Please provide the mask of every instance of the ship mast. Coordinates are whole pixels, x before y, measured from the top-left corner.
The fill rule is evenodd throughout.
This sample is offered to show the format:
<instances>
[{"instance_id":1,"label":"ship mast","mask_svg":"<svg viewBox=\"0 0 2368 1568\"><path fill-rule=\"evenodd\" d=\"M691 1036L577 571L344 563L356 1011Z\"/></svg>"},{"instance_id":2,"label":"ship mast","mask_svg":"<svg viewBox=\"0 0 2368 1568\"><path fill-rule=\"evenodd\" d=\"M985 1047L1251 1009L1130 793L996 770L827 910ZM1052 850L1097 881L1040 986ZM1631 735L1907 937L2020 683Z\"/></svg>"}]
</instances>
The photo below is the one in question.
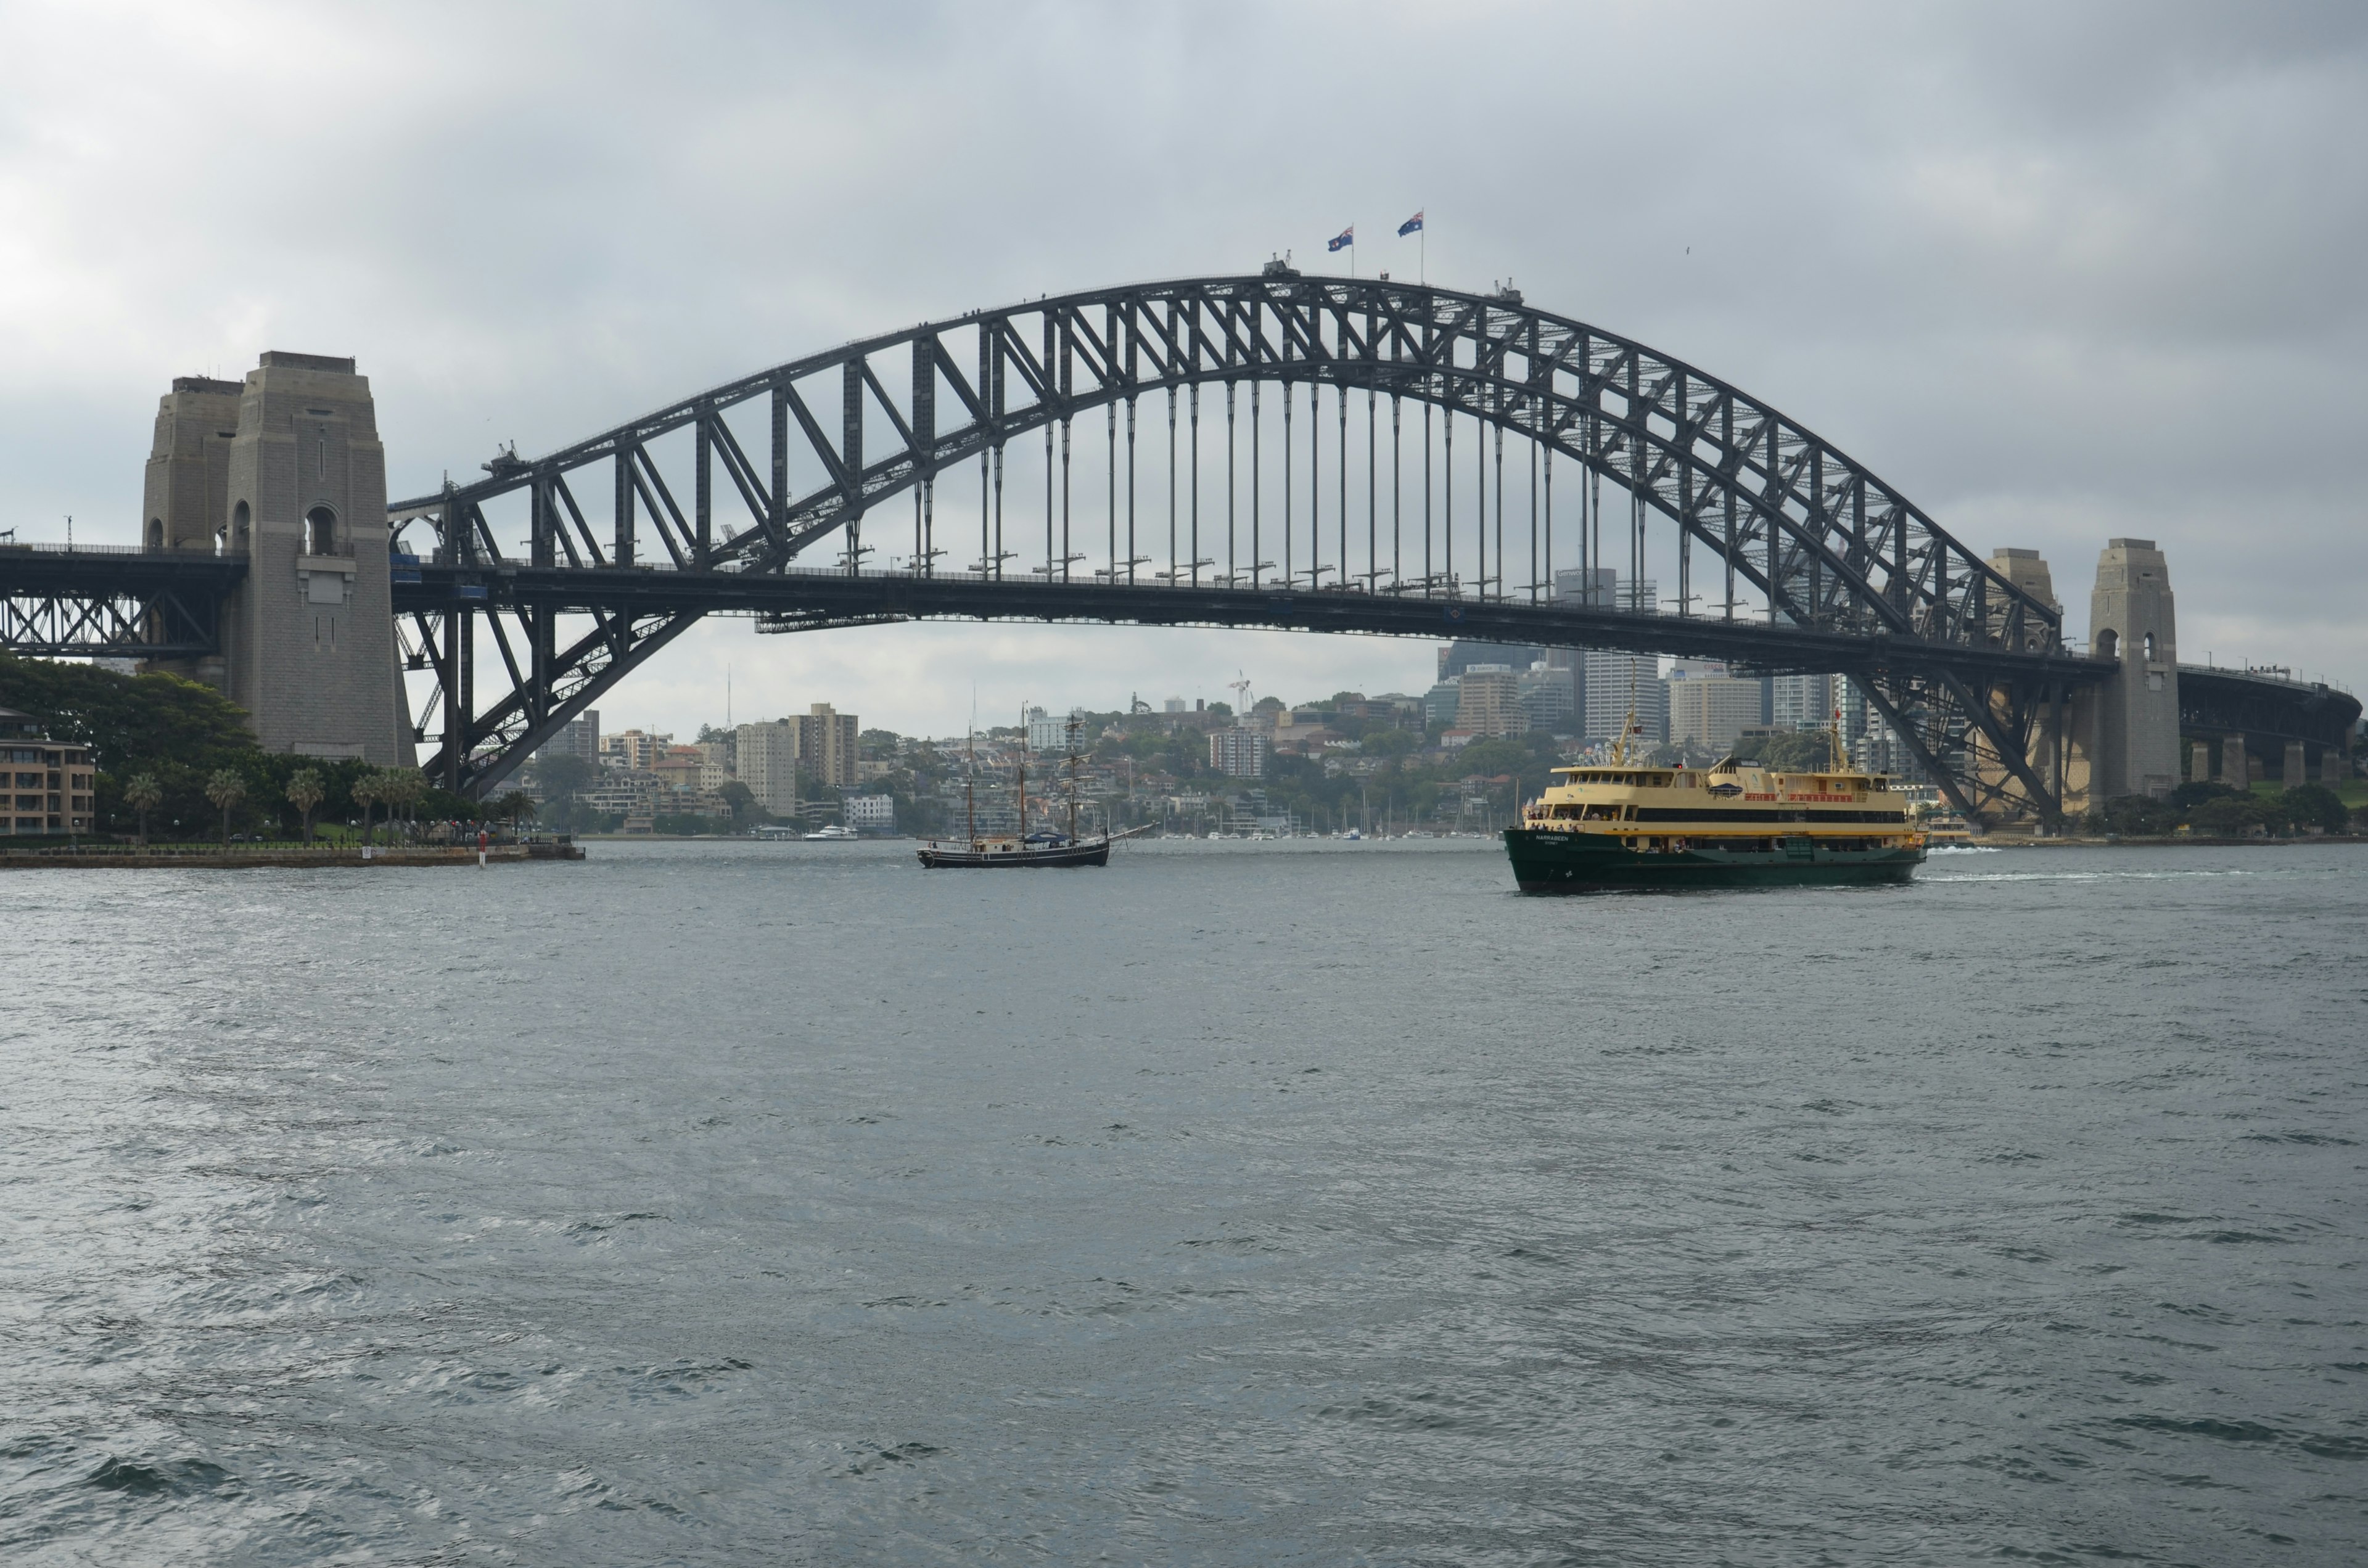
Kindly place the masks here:
<instances>
[{"instance_id":1,"label":"ship mast","mask_svg":"<svg viewBox=\"0 0 2368 1568\"><path fill-rule=\"evenodd\" d=\"M1068 836L1073 844L1076 841L1078 822L1077 777L1078 759L1077 738L1082 727L1082 720L1073 711L1068 720L1066 728L1067 752L1067 781Z\"/></svg>"},{"instance_id":2,"label":"ship mast","mask_svg":"<svg viewBox=\"0 0 2368 1568\"><path fill-rule=\"evenodd\" d=\"M975 774L975 729L973 713L973 722L966 735L967 762L965 778L966 835L973 844L976 843L974 790Z\"/></svg>"},{"instance_id":3,"label":"ship mast","mask_svg":"<svg viewBox=\"0 0 2368 1568\"><path fill-rule=\"evenodd\" d=\"M1025 789L1025 762L1028 752L1028 724L1026 705L1023 700L1018 741L1017 760L1018 836L1023 846L1027 836L1027 800Z\"/></svg>"}]
</instances>

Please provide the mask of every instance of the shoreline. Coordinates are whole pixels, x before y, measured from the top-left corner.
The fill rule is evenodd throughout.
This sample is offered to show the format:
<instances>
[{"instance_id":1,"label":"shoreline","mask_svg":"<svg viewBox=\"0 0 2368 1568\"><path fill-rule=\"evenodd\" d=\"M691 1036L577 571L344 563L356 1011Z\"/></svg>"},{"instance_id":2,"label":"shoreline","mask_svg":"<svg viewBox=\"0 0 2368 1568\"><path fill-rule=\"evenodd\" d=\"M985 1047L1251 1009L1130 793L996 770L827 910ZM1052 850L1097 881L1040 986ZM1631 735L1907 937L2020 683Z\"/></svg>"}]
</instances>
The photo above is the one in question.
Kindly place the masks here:
<instances>
[{"instance_id":1,"label":"shoreline","mask_svg":"<svg viewBox=\"0 0 2368 1568\"><path fill-rule=\"evenodd\" d=\"M217 869L432 868L477 866L479 851L472 846L373 848L367 858L359 846L320 848L257 848L97 851L87 850L0 850L0 871L48 869ZM583 849L570 845L491 845L484 852L485 866L584 859Z\"/></svg>"}]
</instances>

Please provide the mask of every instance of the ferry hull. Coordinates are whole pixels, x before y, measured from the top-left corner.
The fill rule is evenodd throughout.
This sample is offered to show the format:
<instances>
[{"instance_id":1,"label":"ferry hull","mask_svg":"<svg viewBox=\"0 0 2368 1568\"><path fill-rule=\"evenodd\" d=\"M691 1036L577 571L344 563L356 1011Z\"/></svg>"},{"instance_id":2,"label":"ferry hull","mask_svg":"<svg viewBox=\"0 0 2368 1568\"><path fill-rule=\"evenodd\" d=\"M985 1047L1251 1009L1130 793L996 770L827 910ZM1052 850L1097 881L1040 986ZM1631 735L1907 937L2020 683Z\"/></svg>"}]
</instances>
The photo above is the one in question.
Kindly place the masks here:
<instances>
[{"instance_id":1,"label":"ferry hull","mask_svg":"<svg viewBox=\"0 0 2368 1568\"><path fill-rule=\"evenodd\" d=\"M1616 891L1713 889L1901 883L1908 881L1925 856L1920 847L1833 850L1806 838L1766 851L1710 848L1656 853L1631 851L1608 835L1511 828L1503 835L1518 886L1524 893L1577 893Z\"/></svg>"}]
</instances>

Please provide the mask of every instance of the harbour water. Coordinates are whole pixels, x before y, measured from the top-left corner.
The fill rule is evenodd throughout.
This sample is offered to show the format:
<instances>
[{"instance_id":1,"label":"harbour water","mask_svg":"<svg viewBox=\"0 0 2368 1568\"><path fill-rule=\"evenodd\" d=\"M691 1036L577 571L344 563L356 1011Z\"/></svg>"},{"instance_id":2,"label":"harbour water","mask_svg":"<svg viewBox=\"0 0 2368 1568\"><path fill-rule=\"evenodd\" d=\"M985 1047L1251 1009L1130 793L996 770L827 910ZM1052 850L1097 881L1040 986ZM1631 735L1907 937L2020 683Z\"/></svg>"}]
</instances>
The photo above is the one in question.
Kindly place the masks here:
<instances>
[{"instance_id":1,"label":"harbour water","mask_svg":"<svg viewBox=\"0 0 2368 1568\"><path fill-rule=\"evenodd\" d=\"M1340 1563L2348 1562L2368 1556L2368 853L2352 847L1943 853L1907 888L1547 900L1515 896L1501 850L1466 843L1128 846L1104 872L923 874L903 845L601 845L586 862L495 871L34 871L6 877L0 1149L0 1560L14 1564L1106 1562Z\"/></svg>"}]
</instances>

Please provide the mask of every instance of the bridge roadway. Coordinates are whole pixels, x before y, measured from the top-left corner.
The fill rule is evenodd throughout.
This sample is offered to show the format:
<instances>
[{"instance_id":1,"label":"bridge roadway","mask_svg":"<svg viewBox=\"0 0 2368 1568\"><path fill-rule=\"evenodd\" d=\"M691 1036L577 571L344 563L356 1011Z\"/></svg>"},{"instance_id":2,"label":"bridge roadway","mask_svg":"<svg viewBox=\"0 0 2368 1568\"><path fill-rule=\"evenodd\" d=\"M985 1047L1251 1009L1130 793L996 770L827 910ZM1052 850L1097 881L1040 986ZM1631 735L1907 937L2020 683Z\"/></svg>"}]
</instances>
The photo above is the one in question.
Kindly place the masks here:
<instances>
[{"instance_id":1,"label":"bridge roadway","mask_svg":"<svg viewBox=\"0 0 2368 1568\"><path fill-rule=\"evenodd\" d=\"M2112 664L2066 653L2032 653L1707 617L1653 615L1519 598L1448 598L1323 588L1045 581L1041 574L1002 577L787 569L761 573L421 562L398 566L393 595L398 617L442 617L456 608L520 609L689 624L704 614L757 616L765 630L792 631L912 620L1022 620L1178 627L1238 627L1621 650L1720 659L1770 673L1948 672L1975 686L2013 678L2073 687L2111 678ZM247 574L244 554L0 542L0 650L25 656L190 659L219 653L222 601ZM2246 670L2180 665L2181 730L2192 734L2242 734L2254 753L2273 761L2289 742L2340 748L2363 710L2358 699L2340 688Z\"/></svg>"},{"instance_id":2,"label":"bridge roadway","mask_svg":"<svg viewBox=\"0 0 2368 1568\"><path fill-rule=\"evenodd\" d=\"M1026 620L1174 627L1254 628L1634 651L1729 661L1761 672L1869 674L1896 670L1950 671L1975 684L2020 677L2078 686L2111 677L2113 665L2065 653L2025 653L1855 631L1843 632L1715 618L1657 615L1516 597L1457 598L1325 588L1052 580L1037 573L993 578L973 574L780 569L765 573L504 564L469 566L421 564L417 582L397 582L393 602L397 614L441 613L465 596L491 608L633 616L738 614L757 616L766 630L789 631L919 619Z\"/></svg>"}]
</instances>

